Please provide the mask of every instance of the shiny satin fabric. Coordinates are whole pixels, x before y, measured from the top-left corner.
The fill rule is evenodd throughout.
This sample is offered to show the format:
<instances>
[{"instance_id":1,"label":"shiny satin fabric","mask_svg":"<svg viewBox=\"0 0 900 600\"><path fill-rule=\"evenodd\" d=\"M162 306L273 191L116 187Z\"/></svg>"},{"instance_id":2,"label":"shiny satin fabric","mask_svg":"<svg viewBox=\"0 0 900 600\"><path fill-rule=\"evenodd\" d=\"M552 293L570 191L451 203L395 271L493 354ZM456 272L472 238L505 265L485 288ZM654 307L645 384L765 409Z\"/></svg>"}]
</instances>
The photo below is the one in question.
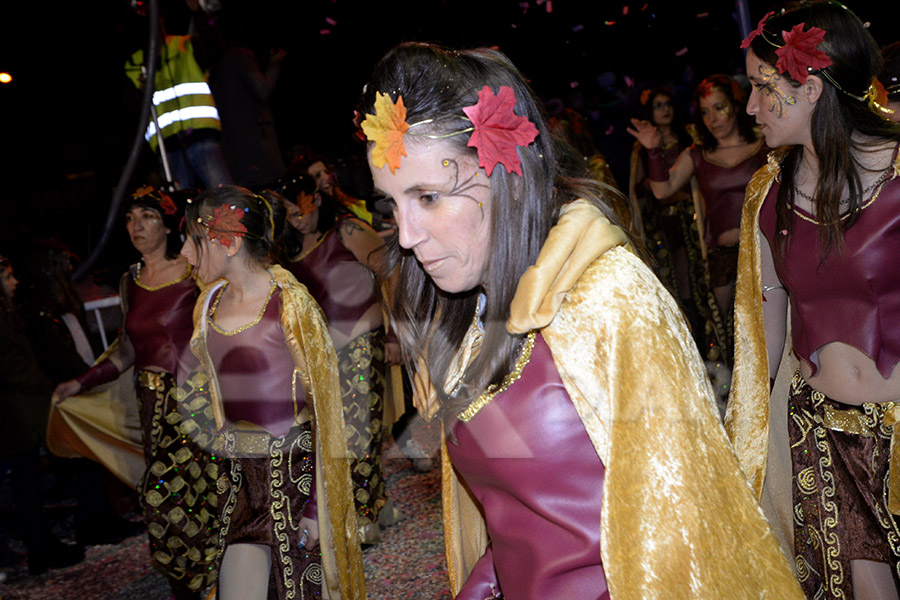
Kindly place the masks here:
<instances>
[{"instance_id":1,"label":"shiny satin fabric","mask_svg":"<svg viewBox=\"0 0 900 600\"><path fill-rule=\"evenodd\" d=\"M758 171L748 185L743 212L735 303L735 364L725 426L743 471L773 524L778 525L778 533L789 557L793 557L792 534L793 519L790 501L791 466L787 433L787 403L792 377L799 363L792 351L792 341L788 335L774 385L770 386L762 304L763 298L759 241L761 208L780 171L780 164L788 149L781 148L770 153L767 164ZM891 512L900 512L900 477L891 477ZM892 463L900 465L900 445L895 434L891 447ZM900 156L894 161L894 177L900 176ZM794 329L789 320L788 331Z\"/></svg>"},{"instance_id":2,"label":"shiny satin fabric","mask_svg":"<svg viewBox=\"0 0 900 600\"><path fill-rule=\"evenodd\" d=\"M148 289L136 284L133 270L124 275L120 289L124 292L123 301L127 306L124 322L124 329L132 343L135 353L134 368L138 370L147 367L157 367L176 375L184 374L185 360L193 362L187 350L192 331L190 318L197 295L197 287L193 278L187 274L184 279L163 287Z\"/></svg>"},{"instance_id":3,"label":"shiny satin fabric","mask_svg":"<svg viewBox=\"0 0 900 600\"><path fill-rule=\"evenodd\" d=\"M285 345L280 323L281 305L281 293L276 290L269 301L260 321L252 327L232 336L222 334L210 328L207 338L207 345L213 364L218 366L218 382L220 387L228 390L227 397L223 399L224 416L229 425L242 420L262 427L275 437L282 437L295 425L297 416L305 408L305 392L301 383L296 385L293 358Z\"/></svg>"},{"instance_id":4,"label":"shiny satin fabric","mask_svg":"<svg viewBox=\"0 0 900 600\"><path fill-rule=\"evenodd\" d=\"M775 265L778 276L790 295L792 324L791 337L794 351L811 366L814 375L819 367L815 352L827 343L839 341L856 348L874 361L883 378L888 379L900 358L900 278L884 276L895 271L900 249L900 212L896 208L900 193L900 178L895 178L884 185L875 201L862 211L857 222L844 233L844 251L833 249L823 261L817 225L795 215L790 244L784 261L776 261ZM768 192L759 216L760 228L774 249L776 220L775 208L779 186L777 180Z\"/></svg>"},{"instance_id":5,"label":"shiny satin fabric","mask_svg":"<svg viewBox=\"0 0 900 600\"><path fill-rule=\"evenodd\" d=\"M482 600L492 579L508 598L544 598L599 599L608 597L601 556L601 512L605 472L579 417L560 380L549 349L540 334L536 337L530 360L516 383L495 397L468 422L455 421L451 431L456 441L447 445L451 460L484 510L491 541L490 552L481 558L474 571L484 570L484 574L471 573L457 599Z\"/></svg>"},{"instance_id":6,"label":"shiny satin fabric","mask_svg":"<svg viewBox=\"0 0 900 600\"><path fill-rule=\"evenodd\" d=\"M342 219L327 233L317 246L300 258L289 262L286 267L309 292L316 300L325 314L330 326L345 335L350 336L359 320L378 300L375 294L375 283L371 272L342 244L338 233Z\"/></svg>"},{"instance_id":7,"label":"shiny satin fabric","mask_svg":"<svg viewBox=\"0 0 900 600\"><path fill-rule=\"evenodd\" d=\"M345 439L336 355L321 310L306 290L289 272L277 265L269 265L269 271L281 291L281 324L285 344L290 351L306 391L308 403L314 410L313 426L316 458L316 490L324 576L323 593L334 599L364 599L366 595L360 547L357 540L357 522L353 501ZM221 429L226 421L215 370L206 347L208 325L206 317L215 294L226 282L220 279L206 287L201 293L194 310L194 331L191 341L191 349L200 360L202 368L210 375L210 389L217 426Z\"/></svg>"},{"instance_id":8,"label":"shiny satin fabric","mask_svg":"<svg viewBox=\"0 0 900 600\"><path fill-rule=\"evenodd\" d=\"M732 167L721 166L707 160L701 147L695 146L690 147L690 154L701 193L705 201L706 241L710 247L717 245L718 236L726 231L739 228L746 186L757 169L764 164L769 149L763 144L757 152Z\"/></svg>"},{"instance_id":9,"label":"shiny satin fabric","mask_svg":"<svg viewBox=\"0 0 900 600\"><path fill-rule=\"evenodd\" d=\"M733 455L717 416L708 377L676 303L644 264L625 247L614 245L595 260L583 257L596 252L594 244L584 249L575 242L587 227L615 238L614 230L596 209L581 201L571 206L563 227L551 232L528 284L523 276L511 310L510 330L538 329L549 347L561 380L606 471L602 512L601 551L611 597L617 600L656 598L759 598L802 599L802 593ZM445 536L452 592L459 591L489 539L475 502L445 462L444 473Z\"/></svg>"}]
</instances>

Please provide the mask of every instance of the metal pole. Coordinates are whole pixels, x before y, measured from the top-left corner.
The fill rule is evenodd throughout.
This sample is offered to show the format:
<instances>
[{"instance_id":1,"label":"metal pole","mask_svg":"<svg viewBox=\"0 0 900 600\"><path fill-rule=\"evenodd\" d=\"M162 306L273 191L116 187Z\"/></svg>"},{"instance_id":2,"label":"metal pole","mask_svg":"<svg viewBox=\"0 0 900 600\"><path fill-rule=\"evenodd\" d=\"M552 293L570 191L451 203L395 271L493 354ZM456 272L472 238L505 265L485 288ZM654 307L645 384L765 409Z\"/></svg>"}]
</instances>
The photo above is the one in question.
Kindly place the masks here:
<instances>
[{"instance_id":1,"label":"metal pole","mask_svg":"<svg viewBox=\"0 0 900 600\"><path fill-rule=\"evenodd\" d=\"M146 125L150 119L156 67L156 60L151 60L148 68L140 116L137 130L128 159L115 189L105 223L103 232L97 245L86 259L73 273L72 278L76 281L80 279L88 272L102 252L109 240L121 202L137 163L144 140ZM159 53L159 11L158 0L149 0L149 33L148 50L145 56L154 57Z\"/></svg>"}]
</instances>

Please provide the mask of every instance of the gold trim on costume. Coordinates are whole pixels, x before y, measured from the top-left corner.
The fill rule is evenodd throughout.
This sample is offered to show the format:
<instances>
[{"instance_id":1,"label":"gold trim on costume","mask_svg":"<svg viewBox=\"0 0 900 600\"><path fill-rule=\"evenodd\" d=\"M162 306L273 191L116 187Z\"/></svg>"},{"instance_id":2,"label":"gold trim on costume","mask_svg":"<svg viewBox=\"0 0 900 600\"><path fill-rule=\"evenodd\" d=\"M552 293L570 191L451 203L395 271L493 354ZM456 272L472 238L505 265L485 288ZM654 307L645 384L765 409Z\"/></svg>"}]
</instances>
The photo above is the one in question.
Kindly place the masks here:
<instances>
[{"instance_id":1,"label":"gold trim on costume","mask_svg":"<svg viewBox=\"0 0 900 600\"><path fill-rule=\"evenodd\" d=\"M189 265L186 271L181 276L174 280L155 286L149 286L144 284L139 281L141 270L141 264L139 261L136 266L136 272L133 278L134 283L141 288L148 291L157 291L163 288L179 283L192 275L193 268Z\"/></svg>"},{"instance_id":2,"label":"gold trim on costume","mask_svg":"<svg viewBox=\"0 0 900 600\"><path fill-rule=\"evenodd\" d=\"M536 333L532 330L527 336L515 365L513 371L505 376L500 386L493 384L466 408L457 415L459 420L465 422L469 421L485 406L491 402L496 395L505 391L520 378L525 367L529 363L535 340Z\"/></svg>"},{"instance_id":3,"label":"gold trim on costume","mask_svg":"<svg viewBox=\"0 0 900 600\"><path fill-rule=\"evenodd\" d=\"M222 330L214 321L214 315L222 295L224 289L227 284L223 285L220 291L216 296L210 309L207 319L211 327L217 332L222 335L229 336L233 336L249 329L260 322L267 308L276 288L276 283L273 279L265 302L260 312L253 321L230 331Z\"/></svg>"}]
</instances>

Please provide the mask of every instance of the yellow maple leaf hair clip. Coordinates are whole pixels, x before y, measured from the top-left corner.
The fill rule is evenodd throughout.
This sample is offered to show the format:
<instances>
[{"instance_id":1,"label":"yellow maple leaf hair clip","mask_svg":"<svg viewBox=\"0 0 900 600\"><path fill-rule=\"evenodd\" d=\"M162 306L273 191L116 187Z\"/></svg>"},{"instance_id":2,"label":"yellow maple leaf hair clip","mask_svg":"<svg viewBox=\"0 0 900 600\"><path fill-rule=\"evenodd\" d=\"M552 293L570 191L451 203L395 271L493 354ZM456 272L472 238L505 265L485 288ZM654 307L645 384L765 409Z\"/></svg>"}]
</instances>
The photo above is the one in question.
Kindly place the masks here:
<instances>
[{"instance_id":1,"label":"yellow maple leaf hair clip","mask_svg":"<svg viewBox=\"0 0 900 600\"><path fill-rule=\"evenodd\" d=\"M407 156L404 144L404 135L410 126L406 120L406 108L400 95L394 104L388 94L377 92L374 105L375 115L367 114L361 125L362 129L368 140L375 144L372 153L372 163L377 168L382 168L386 162L392 174L400 166L401 156Z\"/></svg>"}]
</instances>

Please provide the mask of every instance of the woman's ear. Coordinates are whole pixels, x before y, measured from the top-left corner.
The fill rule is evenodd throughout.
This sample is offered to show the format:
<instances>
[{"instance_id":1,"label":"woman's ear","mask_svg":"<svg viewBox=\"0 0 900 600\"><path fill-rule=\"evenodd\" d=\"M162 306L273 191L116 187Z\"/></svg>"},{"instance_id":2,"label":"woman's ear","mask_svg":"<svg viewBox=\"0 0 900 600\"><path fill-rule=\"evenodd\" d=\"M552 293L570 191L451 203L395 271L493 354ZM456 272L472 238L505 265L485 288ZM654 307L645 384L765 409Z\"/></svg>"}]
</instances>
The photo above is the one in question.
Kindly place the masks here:
<instances>
[{"instance_id":1,"label":"woman's ear","mask_svg":"<svg viewBox=\"0 0 900 600\"><path fill-rule=\"evenodd\" d=\"M226 252L226 255L230 258L234 257L240 250L243 244L243 236L233 236L231 245L225 248Z\"/></svg>"},{"instance_id":2,"label":"woman's ear","mask_svg":"<svg viewBox=\"0 0 900 600\"><path fill-rule=\"evenodd\" d=\"M801 86L802 92L807 100L811 105L815 105L821 96L823 92L824 83L820 77L816 75L809 75L806 80Z\"/></svg>"}]
</instances>

